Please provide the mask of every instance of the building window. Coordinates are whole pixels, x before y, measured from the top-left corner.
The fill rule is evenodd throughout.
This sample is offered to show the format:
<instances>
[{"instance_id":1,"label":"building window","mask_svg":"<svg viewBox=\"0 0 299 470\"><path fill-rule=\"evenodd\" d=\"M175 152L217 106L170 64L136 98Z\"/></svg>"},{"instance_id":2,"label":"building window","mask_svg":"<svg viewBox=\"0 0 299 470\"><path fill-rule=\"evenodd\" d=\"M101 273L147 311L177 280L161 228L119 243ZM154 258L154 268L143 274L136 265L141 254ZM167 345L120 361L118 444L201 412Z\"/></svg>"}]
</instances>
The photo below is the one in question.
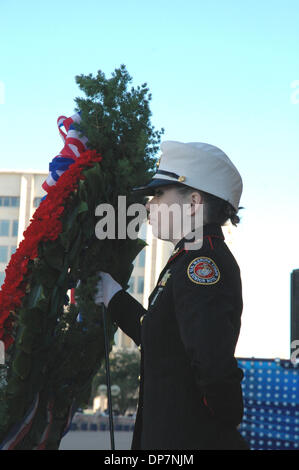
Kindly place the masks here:
<instances>
[{"instance_id":1,"label":"building window","mask_svg":"<svg viewBox=\"0 0 299 470\"><path fill-rule=\"evenodd\" d=\"M17 248L17 246L11 246L11 255L15 253Z\"/></svg>"},{"instance_id":2,"label":"building window","mask_svg":"<svg viewBox=\"0 0 299 470\"><path fill-rule=\"evenodd\" d=\"M143 293L144 287L144 278L143 276L141 277L142 276L138 277L137 293L139 294Z\"/></svg>"},{"instance_id":3,"label":"building window","mask_svg":"<svg viewBox=\"0 0 299 470\"><path fill-rule=\"evenodd\" d=\"M135 279L134 276L132 276L129 281L129 286L128 291L129 293L133 293L134 291L134 283Z\"/></svg>"},{"instance_id":4,"label":"building window","mask_svg":"<svg viewBox=\"0 0 299 470\"><path fill-rule=\"evenodd\" d=\"M5 272L0 272L0 289L4 281L5 277Z\"/></svg>"},{"instance_id":5,"label":"building window","mask_svg":"<svg viewBox=\"0 0 299 470\"><path fill-rule=\"evenodd\" d=\"M0 246L0 262L5 263L7 263L8 257L8 246Z\"/></svg>"},{"instance_id":6,"label":"building window","mask_svg":"<svg viewBox=\"0 0 299 470\"><path fill-rule=\"evenodd\" d=\"M42 198L40 197L35 197L33 202L33 206L36 207L38 207L40 203Z\"/></svg>"},{"instance_id":7,"label":"building window","mask_svg":"<svg viewBox=\"0 0 299 470\"><path fill-rule=\"evenodd\" d=\"M20 199L19 197L9 196L0 196L0 206L9 207L19 207L20 203Z\"/></svg>"},{"instance_id":8,"label":"building window","mask_svg":"<svg viewBox=\"0 0 299 470\"><path fill-rule=\"evenodd\" d=\"M12 228L12 236L17 236L18 234L18 220L13 220L12 223L13 221Z\"/></svg>"},{"instance_id":9,"label":"building window","mask_svg":"<svg viewBox=\"0 0 299 470\"><path fill-rule=\"evenodd\" d=\"M10 206L13 207L19 207L20 205L20 198L18 197L12 197L8 198L10 199Z\"/></svg>"},{"instance_id":10,"label":"building window","mask_svg":"<svg viewBox=\"0 0 299 470\"><path fill-rule=\"evenodd\" d=\"M0 220L0 236L9 236L9 229L10 221L8 220Z\"/></svg>"},{"instance_id":11,"label":"building window","mask_svg":"<svg viewBox=\"0 0 299 470\"><path fill-rule=\"evenodd\" d=\"M144 249L139 253L138 266L140 267L144 267L145 265L145 249Z\"/></svg>"}]
</instances>

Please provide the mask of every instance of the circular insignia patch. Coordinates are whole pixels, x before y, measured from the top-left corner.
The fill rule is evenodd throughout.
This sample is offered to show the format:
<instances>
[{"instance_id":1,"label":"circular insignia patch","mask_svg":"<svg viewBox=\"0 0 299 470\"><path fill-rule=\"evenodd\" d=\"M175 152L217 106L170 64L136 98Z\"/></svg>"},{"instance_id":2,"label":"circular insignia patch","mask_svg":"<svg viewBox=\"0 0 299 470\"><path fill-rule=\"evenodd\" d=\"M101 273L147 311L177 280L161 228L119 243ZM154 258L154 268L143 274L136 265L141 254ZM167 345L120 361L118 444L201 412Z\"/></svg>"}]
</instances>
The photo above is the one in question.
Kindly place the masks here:
<instances>
[{"instance_id":1,"label":"circular insignia patch","mask_svg":"<svg viewBox=\"0 0 299 470\"><path fill-rule=\"evenodd\" d=\"M189 279L193 282L197 284L206 285L214 284L218 282L220 278L220 272L215 262L211 258L205 257L198 257L191 261L187 268L187 272Z\"/></svg>"}]
</instances>

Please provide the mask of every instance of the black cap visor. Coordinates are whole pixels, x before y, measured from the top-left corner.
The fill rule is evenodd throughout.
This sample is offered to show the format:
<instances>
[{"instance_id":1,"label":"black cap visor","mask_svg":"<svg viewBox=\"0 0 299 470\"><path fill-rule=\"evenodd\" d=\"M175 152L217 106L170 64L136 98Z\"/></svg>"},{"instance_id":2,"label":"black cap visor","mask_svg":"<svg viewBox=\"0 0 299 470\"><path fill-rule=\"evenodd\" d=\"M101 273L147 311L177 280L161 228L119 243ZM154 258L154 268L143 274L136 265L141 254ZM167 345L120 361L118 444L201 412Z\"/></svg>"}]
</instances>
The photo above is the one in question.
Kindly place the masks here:
<instances>
[{"instance_id":1,"label":"black cap visor","mask_svg":"<svg viewBox=\"0 0 299 470\"><path fill-rule=\"evenodd\" d=\"M156 188L164 186L173 185L182 185L180 186L184 185L180 183L172 180L168 180L159 178L153 178L148 184L132 188L132 191L137 192L142 192L145 194L150 195L154 195L155 191Z\"/></svg>"}]
</instances>

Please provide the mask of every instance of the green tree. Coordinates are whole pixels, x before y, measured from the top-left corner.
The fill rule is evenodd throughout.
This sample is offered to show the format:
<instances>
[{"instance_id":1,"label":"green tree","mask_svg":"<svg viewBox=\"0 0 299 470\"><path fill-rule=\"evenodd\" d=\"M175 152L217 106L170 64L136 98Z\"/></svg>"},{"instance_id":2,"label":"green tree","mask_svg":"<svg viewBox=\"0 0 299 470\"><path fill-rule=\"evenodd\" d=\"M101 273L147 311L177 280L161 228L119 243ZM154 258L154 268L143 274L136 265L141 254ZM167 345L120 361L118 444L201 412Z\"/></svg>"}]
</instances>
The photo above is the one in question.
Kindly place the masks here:
<instances>
[{"instance_id":1,"label":"green tree","mask_svg":"<svg viewBox=\"0 0 299 470\"><path fill-rule=\"evenodd\" d=\"M111 353L109 361L110 369L111 385L117 385L120 387L120 391L119 395L112 397L113 410L118 409L122 415L124 414L128 408L136 407L138 399L138 393L139 383L138 379L140 364L140 355L138 351L133 351L131 352L120 350L113 353ZM90 402L91 405L94 398L98 393L98 389L99 385L106 384L106 373L105 364L103 363L101 367L94 377L92 384L92 388Z\"/></svg>"},{"instance_id":2,"label":"green tree","mask_svg":"<svg viewBox=\"0 0 299 470\"><path fill-rule=\"evenodd\" d=\"M82 120L78 128L88 139L88 147L98 151L104 157L101 166L104 176L106 202L114 203L119 194L127 195L131 202L142 202L143 196L130 195L131 188L143 182L146 173L149 180L155 171L155 169L161 136L165 129L155 130L150 120L152 114L149 105L152 98L146 83L136 87L129 88L132 78L126 69L124 64L113 72L110 79L100 70L94 78L92 74L76 76L76 81L82 91L86 94L85 98L76 98L77 111L80 111Z\"/></svg>"}]
</instances>

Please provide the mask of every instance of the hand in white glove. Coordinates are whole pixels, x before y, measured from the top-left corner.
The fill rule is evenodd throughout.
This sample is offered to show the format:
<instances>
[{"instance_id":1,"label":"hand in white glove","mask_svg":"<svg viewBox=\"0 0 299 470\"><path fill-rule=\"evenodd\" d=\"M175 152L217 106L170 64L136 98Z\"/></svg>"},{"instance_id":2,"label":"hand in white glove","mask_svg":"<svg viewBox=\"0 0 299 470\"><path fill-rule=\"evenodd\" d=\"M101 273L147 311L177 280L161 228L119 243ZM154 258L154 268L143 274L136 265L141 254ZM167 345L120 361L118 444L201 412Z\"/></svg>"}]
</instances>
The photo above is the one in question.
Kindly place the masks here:
<instances>
[{"instance_id":1,"label":"hand in white glove","mask_svg":"<svg viewBox=\"0 0 299 470\"><path fill-rule=\"evenodd\" d=\"M94 299L95 303L99 306L103 302L107 309L109 303L112 298L118 291L122 289L121 285L113 279L113 277L108 273L99 270L98 275L101 277L96 286L97 290Z\"/></svg>"}]
</instances>

